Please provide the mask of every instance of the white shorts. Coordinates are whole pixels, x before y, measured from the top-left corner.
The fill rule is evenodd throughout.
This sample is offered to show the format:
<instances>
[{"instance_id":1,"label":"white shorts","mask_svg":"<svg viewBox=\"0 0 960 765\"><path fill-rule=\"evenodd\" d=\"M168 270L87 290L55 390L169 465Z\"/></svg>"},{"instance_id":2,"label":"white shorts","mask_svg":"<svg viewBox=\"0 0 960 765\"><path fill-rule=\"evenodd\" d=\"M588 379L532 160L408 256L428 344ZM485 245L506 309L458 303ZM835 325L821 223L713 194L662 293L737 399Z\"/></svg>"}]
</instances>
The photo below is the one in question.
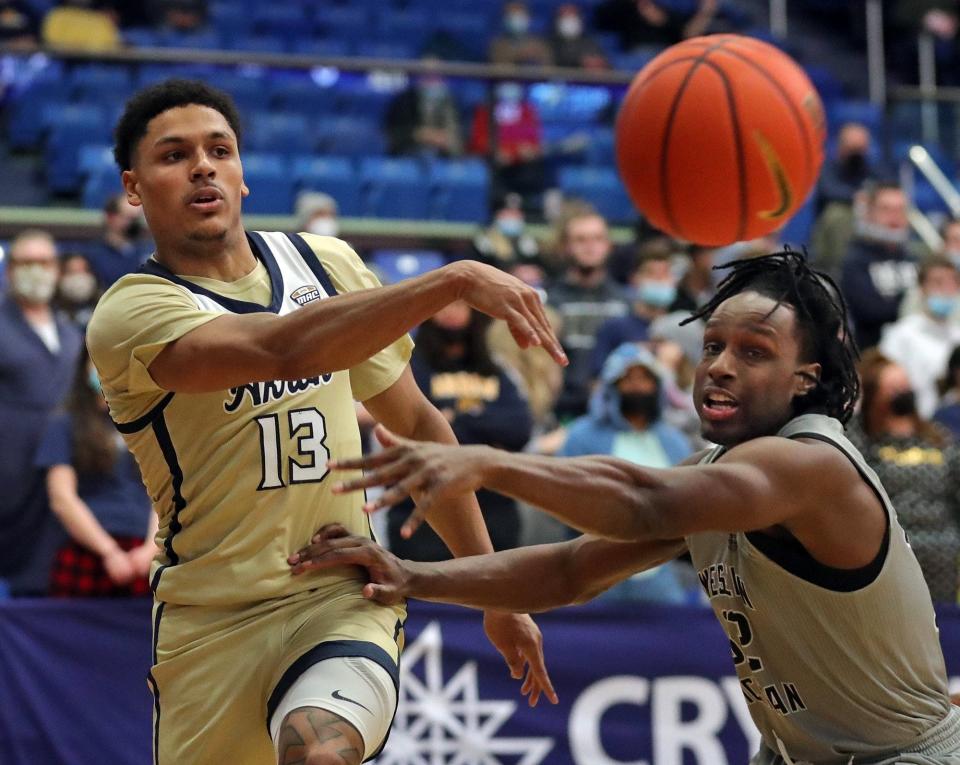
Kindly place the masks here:
<instances>
[{"instance_id":1,"label":"white shorts","mask_svg":"<svg viewBox=\"0 0 960 765\"><path fill-rule=\"evenodd\" d=\"M385 740L397 708L397 690L389 673L374 661L361 657L337 657L324 660L310 666L293 684L282 697L270 721L270 734L277 752L280 727L287 714L300 707L313 707L326 710L343 718L357 729L364 742L364 762L378 754Z\"/></svg>"}]
</instances>

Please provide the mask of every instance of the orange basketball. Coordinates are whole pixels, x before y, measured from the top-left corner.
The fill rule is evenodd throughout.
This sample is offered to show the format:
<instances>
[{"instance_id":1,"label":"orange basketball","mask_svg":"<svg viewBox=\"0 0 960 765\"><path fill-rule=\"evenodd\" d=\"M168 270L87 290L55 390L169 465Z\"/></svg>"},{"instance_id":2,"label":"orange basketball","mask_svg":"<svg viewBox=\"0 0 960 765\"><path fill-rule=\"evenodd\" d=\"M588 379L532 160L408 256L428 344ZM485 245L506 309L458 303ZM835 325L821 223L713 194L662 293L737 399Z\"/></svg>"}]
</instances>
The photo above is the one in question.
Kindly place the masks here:
<instances>
[{"instance_id":1,"label":"orange basketball","mask_svg":"<svg viewBox=\"0 0 960 765\"><path fill-rule=\"evenodd\" d=\"M713 247L758 237L780 228L805 201L817 178L823 157L825 122L821 99L803 71L789 56L770 44L739 35L715 35L689 39L662 52L637 74L622 103L616 124L616 152L620 175L633 202L654 226L677 238Z\"/></svg>"}]
</instances>

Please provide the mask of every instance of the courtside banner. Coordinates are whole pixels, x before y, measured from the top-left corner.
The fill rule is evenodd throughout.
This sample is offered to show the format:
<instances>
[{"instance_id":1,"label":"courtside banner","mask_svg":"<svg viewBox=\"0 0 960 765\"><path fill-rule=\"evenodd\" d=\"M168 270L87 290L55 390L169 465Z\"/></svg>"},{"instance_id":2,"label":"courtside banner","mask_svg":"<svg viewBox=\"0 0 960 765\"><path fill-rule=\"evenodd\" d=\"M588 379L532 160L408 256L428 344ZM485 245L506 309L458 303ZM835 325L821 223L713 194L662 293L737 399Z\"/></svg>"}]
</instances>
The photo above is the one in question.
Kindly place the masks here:
<instances>
[{"instance_id":1,"label":"courtside banner","mask_svg":"<svg viewBox=\"0 0 960 765\"><path fill-rule=\"evenodd\" d=\"M400 706L389 743L376 763L385 765L744 765L758 742L733 671L728 643L710 609L695 607L660 607L641 603L589 605L537 616L544 635L548 666L561 700L557 707L542 701L536 709L528 708L498 655L485 639L480 614L464 609L413 603L407 623ZM149 765L152 698L146 682L150 650L149 602L84 601L0 601L0 764L5 765ZM960 676L960 610L940 610L939 624L949 672Z\"/></svg>"}]
</instances>

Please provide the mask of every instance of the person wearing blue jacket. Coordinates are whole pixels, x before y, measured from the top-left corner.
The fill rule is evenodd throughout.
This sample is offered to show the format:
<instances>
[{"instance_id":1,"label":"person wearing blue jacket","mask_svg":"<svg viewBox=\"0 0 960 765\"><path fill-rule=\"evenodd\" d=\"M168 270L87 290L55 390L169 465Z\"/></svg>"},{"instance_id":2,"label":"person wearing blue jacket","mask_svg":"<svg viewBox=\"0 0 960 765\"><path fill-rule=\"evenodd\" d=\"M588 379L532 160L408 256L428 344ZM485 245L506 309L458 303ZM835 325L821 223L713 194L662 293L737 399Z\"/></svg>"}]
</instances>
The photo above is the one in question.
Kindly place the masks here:
<instances>
[{"instance_id":1,"label":"person wearing blue jacket","mask_svg":"<svg viewBox=\"0 0 960 765\"><path fill-rule=\"evenodd\" d=\"M666 390L669 374L645 346L635 343L623 343L610 354L603 365L598 385L591 398L588 413L573 421L569 427L566 441L558 456L579 456L591 454L602 454L621 458L646 467L667 468L678 464L692 453L691 444L681 431L664 421L662 414L667 403ZM636 576L611 589L606 597L669 602L685 602L688 598L678 573L683 563L674 562Z\"/></svg>"}]
</instances>

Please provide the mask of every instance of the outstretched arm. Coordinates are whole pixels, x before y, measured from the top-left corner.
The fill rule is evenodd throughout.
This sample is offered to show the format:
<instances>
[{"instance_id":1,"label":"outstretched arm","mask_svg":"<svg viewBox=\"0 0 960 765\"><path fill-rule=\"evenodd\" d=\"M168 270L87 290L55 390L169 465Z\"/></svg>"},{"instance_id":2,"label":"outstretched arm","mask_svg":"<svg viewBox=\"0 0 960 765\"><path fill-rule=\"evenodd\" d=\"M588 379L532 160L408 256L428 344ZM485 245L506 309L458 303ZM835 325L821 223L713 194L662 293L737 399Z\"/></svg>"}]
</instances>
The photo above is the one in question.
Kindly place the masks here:
<instances>
[{"instance_id":1,"label":"outstretched arm","mask_svg":"<svg viewBox=\"0 0 960 765\"><path fill-rule=\"evenodd\" d=\"M591 536L583 536L567 542L533 546L440 562L427 563L401 560L367 538L349 535L343 527L334 524L322 528L309 545L290 558L294 573L343 565L362 565L368 570L371 581L364 589L364 596L385 603L395 603L407 597L486 609L493 608L523 612L537 612L588 601L618 582L637 572L647 570L675 558L685 551L683 540L635 543L615 542Z\"/></svg>"},{"instance_id":2,"label":"outstretched arm","mask_svg":"<svg viewBox=\"0 0 960 765\"><path fill-rule=\"evenodd\" d=\"M345 491L372 485L390 485L377 502L368 504L366 510L386 506L415 491L420 514L440 512L451 492L470 491L482 486L533 504L575 528L607 538L633 541L677 539L702 531L749 531L784 524L800 537L824 535L828 528L840 538L823 544L844 546L842 538L857 522L874 532L884 517L881 508L851 464L834 448L824 444L773 437L755 439L730 449L718 463L677 467L664 470L644 468L610 457L584 457L568 459L509 454L485 447L452 448L406 441L380 430L379 436L390 448L367 460L341 461L335 467L372 469L361 479L350 480L335 490ZM826 511L837 503L849 508L841 521ZM823 503L823 496L831 497L832 503Z\"/></svg>"},{"instance_id":3,"label":"outstretched arm","mask_svg":"<svg viewBox=\"0 0 960 765\"><path fill-rule=\"evenodd\" d=\"M519 346L543 345L560 364L567 362L547 320L538 294L520 281L493 268L477 263L462 261L388 287L356 291L313 302L302 309L280 317L269 313L229 314L211 320L169 343L149 365L150 374L159 386L170 391L198 393L222 390L255 381L296 380L349 368L363 362L450 303L462 299L481 312L507 321Z\"/></svg>"}]
</instances>

